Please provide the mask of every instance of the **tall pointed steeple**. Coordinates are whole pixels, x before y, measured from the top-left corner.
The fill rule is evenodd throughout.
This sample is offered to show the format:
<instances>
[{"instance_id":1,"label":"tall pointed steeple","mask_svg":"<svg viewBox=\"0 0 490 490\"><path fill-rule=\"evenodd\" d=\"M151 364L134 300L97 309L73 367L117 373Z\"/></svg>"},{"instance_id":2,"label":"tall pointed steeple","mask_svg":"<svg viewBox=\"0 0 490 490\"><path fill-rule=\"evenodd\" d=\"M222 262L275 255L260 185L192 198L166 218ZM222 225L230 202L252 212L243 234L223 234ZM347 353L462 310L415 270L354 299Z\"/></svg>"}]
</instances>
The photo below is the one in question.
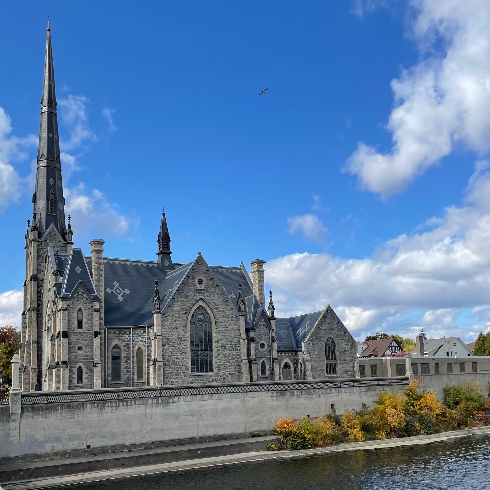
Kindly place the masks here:
<instances>
[{"instance_id":1,"label":"tall pointed steeple","mask_svg":"<svg viewBox=\"0 0 490 490\"><path fill-rule=\"evenodd\" d=\"M163 209L162 213L160 230L158 236L158 240L159 250L157 251L159 266L166 270L169 270L173 268L171 257L170 242L170 237L167 224L166 219L165 211Z\"/></svg>"},{"instance_id":2,"label":"tall pointed steeple","mask_svg":"<svg viewBox=\"0 0 490 490\"><path fill-rule=\"evenodd\" d=\"M56 96L50 22L48 20L43 87L43 92L41 102L41 110L35 193L33 197L34 211L36 217L34 225L38 229L40 238L52 223L65 241L66 237L66 227L65 222L63 188L62 183Z\"/></svg>"}]
</instances>

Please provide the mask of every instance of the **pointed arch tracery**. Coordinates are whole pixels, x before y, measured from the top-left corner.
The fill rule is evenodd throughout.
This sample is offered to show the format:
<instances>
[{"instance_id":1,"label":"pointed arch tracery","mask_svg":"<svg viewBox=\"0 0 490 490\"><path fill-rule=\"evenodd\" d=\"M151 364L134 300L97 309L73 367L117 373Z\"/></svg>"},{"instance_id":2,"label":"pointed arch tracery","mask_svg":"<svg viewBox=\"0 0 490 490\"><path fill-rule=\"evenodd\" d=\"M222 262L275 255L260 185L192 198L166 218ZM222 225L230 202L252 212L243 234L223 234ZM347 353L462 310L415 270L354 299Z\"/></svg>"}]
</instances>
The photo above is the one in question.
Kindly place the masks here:
<instances>
[{"instance_id":1,"label":"pointed arch tracery","mask_svg":"<svg viewBox=\"0 0 490 490\"><path fill-rule=\"evenodd\" d=\"M336 347L336 343L332 337L328 337L325 342L325 348L326 370L326 375L337 375L337 366Z\"/></svg>"},{"instance_id":2,"label":"pointed arch tracery","mask_svg":"<svg viewBox=\"0 0 490 490\"><path fill-rule=\"evenodd\" d=\"M191 373L210 373L214 372L213 351L213 332L214 320L211 311L203 301L199 301L191 313L189 320L190 361Z\"/></svg>"}]
</instances>

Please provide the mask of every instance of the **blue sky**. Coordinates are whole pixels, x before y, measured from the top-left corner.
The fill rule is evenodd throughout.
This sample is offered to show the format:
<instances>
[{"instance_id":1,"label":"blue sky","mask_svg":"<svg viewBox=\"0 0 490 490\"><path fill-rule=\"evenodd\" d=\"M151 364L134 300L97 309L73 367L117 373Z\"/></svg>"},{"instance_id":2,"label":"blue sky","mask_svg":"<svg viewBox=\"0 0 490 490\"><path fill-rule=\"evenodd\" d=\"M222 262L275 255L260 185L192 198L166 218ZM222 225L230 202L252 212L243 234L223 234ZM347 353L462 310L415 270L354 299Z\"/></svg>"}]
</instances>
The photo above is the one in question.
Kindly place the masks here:
<instances>
[{"instance_id":1,"label":"blue sky","mask_svg":"<svg viewBox=\"0 0 490 490\"><path fill-rule=\"evenodd\" d=\"M421 326L431 337L458 335L469 342L488 328L490 309L490 181L487 166L490 138L490 5L484 0L408 0L231 2L202 0L175 2L71 2L51 1L11 2L0 7L4 24L0 34L0 228L3 238L0 259L0 322L19 326L22 307L21 289L24 278L24 237L33 189L47 15L51 17L67 211L71 213L75 245L89 254L89 241L96 236L104 239L106 256L154 260L161 209L165 206L175 262L191 261L199 250L212 265L249 265L256 257L265 260L267 288L273 288L278 315L293 315L332 306L357 339L379 331L414 337Z\"/></svg>"}]
</instances>

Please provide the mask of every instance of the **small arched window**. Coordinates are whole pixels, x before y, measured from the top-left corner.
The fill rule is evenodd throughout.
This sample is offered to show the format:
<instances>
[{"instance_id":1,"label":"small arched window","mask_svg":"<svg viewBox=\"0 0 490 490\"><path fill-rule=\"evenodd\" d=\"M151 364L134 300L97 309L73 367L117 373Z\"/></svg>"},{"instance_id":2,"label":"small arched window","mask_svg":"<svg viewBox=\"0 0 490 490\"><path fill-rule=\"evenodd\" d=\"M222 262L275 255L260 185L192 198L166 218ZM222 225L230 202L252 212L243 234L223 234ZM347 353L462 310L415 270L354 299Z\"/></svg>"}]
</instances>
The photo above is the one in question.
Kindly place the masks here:
<instances>
[{"instance_id":1,"label":"small arched window","mask_svg":"<svg viewBox=\"0 0 490 490\"><path fill-rule=\"evenodd\" d=\"M82 309L78 309L77 314L77 328L79 329L83 329L83 313Z\"/></svg>"},{"instance_id":2,"label":"small arched window","mask_svg":"<svg viewBox=\"0 0 490 490\"><path fill-rule=\"evenodd\" d=\"M303 364L300 360L299 365L299 379L303 379L304 377L303 368Z\"/></svg>"},{"instance_id":3,"label":"small arched window","mask_svg":"<svg viewBox=\"0 0 490 490\"><path fill-rule=\"evenodd\" d=\"M190 335L191 373L202 373L213 372L213 355L212 326L211 317L205 308L200 304L193 312L190 322Z\"/></svg>"},{"instance_id":4,"label":"small arched window","mask_svg":"<svg viewBox=\"0 0 490 490\"><path fill-rule=\"evenodd\" d=\"M83 384L83 368L82 366L78 366L77 369L77 379L76 383L79 384Z\"/></svg>"},{"instance_id":5,"label":"small arched window","mask_svg":"<svg viewBox=\"0 0 490 490\"><path fill-rule=\"evenodd\" d=\"M335 340L331 337L326 338L325 347L326 369L326 375L336 375L337 373L336 347Z\"/></svg>"},{"instance_id":6,"label":"small arched window","mask_svg":"<svg viewBox=\"0 0 490 490\"><path fill-rule=\"evenodd\" d=\"M260 372L261 376L265 376L267 375L267 371L266 364L265 360L262 360L260 366Z\"/></svg>"},{"instance_id":7,"label":"small arched window","mask_svg":"<svg viewBox=\"0 0 490 490\"><path fill-rule=\"evenodd\" d=\"M282 367L282 380L291 380L292 378L292 371L291 366L289 362L285 362Z\"/></svg>"},{"instance_id":8,"label":"small arched window","mask_svg":"<svg viewBox=\"0 0 490 490\"><path fill-rule=\"evenodd\" d=\"M143 365L143 349L139 346L136 351L136 378L139 382L139 380L143 380L143 370L144 372Z\"/></svg>"},{"instance_id":9,"label":"small arched window","mask_svg":"<svg viewBox=\"0 0 490 490\"><path fill-rule=\"evenodd\" d=\"M119 345L115 344L111 350L111 379L113 382L117 382L121 381L121 349Z\"/></svg>"}]
</instances>

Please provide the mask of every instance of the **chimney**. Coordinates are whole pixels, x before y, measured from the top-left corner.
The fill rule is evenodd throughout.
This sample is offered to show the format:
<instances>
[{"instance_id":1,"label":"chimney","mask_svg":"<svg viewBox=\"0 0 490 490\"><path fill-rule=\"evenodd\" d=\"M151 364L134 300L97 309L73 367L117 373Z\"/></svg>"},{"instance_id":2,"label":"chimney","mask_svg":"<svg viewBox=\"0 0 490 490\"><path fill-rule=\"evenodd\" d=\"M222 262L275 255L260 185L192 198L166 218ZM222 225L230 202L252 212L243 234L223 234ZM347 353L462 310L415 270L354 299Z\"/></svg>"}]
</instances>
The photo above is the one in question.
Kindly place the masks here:
<instances>
[{"instance_id":1,"label":"chimney","mask_svg":"<svg viewBox=\"0 0 490 490\"><path fill-rule=\"evenodd\" d=\"M260 304L263 308L265 304L264 279L264 267L265 261L257 259L251 263L252 269L252 274L253 292Z\"/></svg>"},{"instance_id":2,"label":"chimney","mask_svg":"<svg viewBox=\"0 0 490 490\"><path fill-rule=\"evenodd\" d=\"M426 336L424 332L423 333L423 329L416 338L416 346L415 350L418 356L423 357L424 357L425 351L425 347L424 343Z\"/></svg>"}]
</instances>

